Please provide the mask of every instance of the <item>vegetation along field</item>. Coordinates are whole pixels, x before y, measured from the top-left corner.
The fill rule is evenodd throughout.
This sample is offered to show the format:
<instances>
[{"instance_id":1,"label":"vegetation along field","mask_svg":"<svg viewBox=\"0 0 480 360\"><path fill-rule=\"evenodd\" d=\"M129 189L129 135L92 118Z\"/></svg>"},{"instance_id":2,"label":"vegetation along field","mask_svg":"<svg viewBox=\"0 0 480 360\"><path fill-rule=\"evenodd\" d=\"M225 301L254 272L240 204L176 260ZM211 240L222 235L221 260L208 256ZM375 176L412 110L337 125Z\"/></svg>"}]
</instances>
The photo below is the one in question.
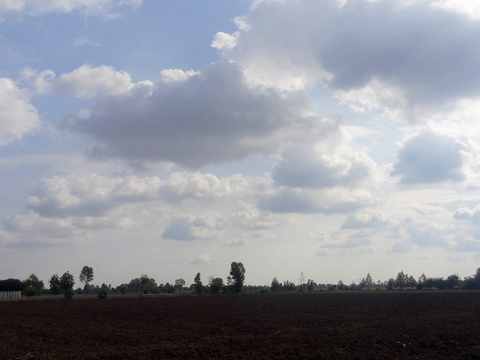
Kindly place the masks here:
<instances>
[{"instance_id":1,"label":"vegetation along field","mask_svg":"<svg viewBox=\"0 0 480 360\"><path fill-rule=\"evenodd\" d=\"M48 300L40 301L32 300L0 303L0 326L2 334L0 338L0 358L5 359L188 359L194 358L265 359L325 358L367 359L467 359L480 358L480 291L415 291L329 292L294 294L217 295L207 296L148 296L132 298L113 297L102 300L93 297L71 301Z\"/></svg>"}]
</instances>

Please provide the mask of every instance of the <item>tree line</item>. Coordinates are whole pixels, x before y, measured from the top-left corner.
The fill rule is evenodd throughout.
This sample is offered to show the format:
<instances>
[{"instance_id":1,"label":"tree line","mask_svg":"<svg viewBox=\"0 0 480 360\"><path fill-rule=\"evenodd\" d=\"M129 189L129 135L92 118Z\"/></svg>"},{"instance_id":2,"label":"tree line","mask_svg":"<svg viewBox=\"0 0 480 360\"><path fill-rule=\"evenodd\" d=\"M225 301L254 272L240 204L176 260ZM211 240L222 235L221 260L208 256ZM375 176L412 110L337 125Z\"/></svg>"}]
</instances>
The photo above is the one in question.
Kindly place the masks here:
<instances>
[{"instance_id":1,"label":"tree line","mask_svg":"<svg viewBox=\"0 0 480 360\"><path fill-rule=\"evenodd\" d=\"M434 289L480 289L480 267L475 274L462 279L456 274L451 274L447 278L439 277L428 277L423 274L417 279L401 270L395 278L391 278L385 281L374 281L369 273L356 283L345 284L341 280L336 284L317 284L311 279L306 280L305 276L301 273L298 284L288 280L281 282L275 276L269 286L244 286L246 267L240 262L231 262L230 271L225 284L222 277L210 276L205 284L202 280L200 272L196 274L191 285L186 288L184 279L176 279L173 284L168 283L158 285L154 279L145 274L126 283L113 287L104 283L100 286L90 285L94 278L93 267L85 266L81 269L78 279L83 284L83 288L79 287L74 291L75 277L67 271L63 275L53 274L48 281L48 290L45 285L36 275L32 273L26 280L12 279L0 280L0 291L22 291L23 295L30 297L46 293L56 295L63 294L66 299L71 299L76 294L82 294L86 297L90 293L94 294L101 298L106 298L109 292L125 293L138 293L140 297L146 294L173 293L178 292L190 292L198 295L207 294L235 294L244 291L269 292L312 292L316 290L344 291L355 290Z\"/></svg>"},{"instance_id":2,"label":"tree line","mask_svg":"<svg viewBox=\"0 0 480 360\"><path fill-rule=\"evenodd\" d=\"M48 281L49 287L47 290L43 281L39 280L35 274L31 274L27 279L23 280L9 278L5 280L0 280L0 291L22 291L23 295L29 297L43 294L44 293L55 295L63 294L66 299L72 299L75 294L84 294L85 298L90 293L96 294L100 298L106 298L108 292L119 292L123 294L130 292L138 293L140 297L145 294L172 293L182 291L190 291L198 294L239 293L243 290L246 269L241 262L231 262L230 273L227 278L227 284L224 284L222 278L211 276L207 285L202 284L200 272L195 276L193 284L189 287L185 287L185 279L177 279L173 285L168 283L157 285L155 279L151 278L147 275L143 274L138 278L133 279L127 284L122 284L115 288L110 285L103 284L99 286L90 285L94 277L94 272L92 267L84 266L80 272L79 277L80 282L83 283L83 289L80 287L74 290L75 280L74 276L67 271L63 275L53 274Z\"/></svg>"}]
</instances>

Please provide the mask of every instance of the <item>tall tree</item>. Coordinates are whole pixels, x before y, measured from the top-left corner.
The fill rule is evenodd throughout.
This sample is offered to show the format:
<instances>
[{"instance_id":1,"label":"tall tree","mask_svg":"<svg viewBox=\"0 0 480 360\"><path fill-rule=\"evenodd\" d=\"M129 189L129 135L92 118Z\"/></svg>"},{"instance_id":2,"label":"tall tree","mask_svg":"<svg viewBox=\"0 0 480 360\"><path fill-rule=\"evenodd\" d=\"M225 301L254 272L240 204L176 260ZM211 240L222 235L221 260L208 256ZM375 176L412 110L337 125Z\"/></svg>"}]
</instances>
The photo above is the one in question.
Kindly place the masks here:
<instances>
[{"instance_id":1,"label":"tall tree","mask_svg":"<svg viewBox=\"0 0 480 360\"><path fill-rule=\"evenodd\" d=\"M81 271L79 277L80 282L83 282L84 284L84 288L85 296L86 298L86 295L89 290L89 284L93 279L94 275L93 271L93 267L85 266L84 266Z\"/></svg>"},{"instance_id":2,"label":"tall tree","mask_svg":"<svg viewBox=\"0 0 480 360\"><path fill-rule=\"evenodd\" d=\"M197 294L201 294L203 290L203 285L201 280L201 276L199 272L198 272L194 279L195 285L195 291Z\"/></svg>"},{"instance_id":3,"label":"tall tree","mask_svg":"<svg viewBox=\"0 0 480 360\"><path fill-rule=\"evenodd\" d=\"M61 284L60 277L56 274L54 274L49 280L50 290L53 295L58 295L61 289Z\"/></svg>"},{"instance_id":4,"label":"tall tree","mask_svg":"<svg viewBox=\"0 0 480 360\"><path fill-rule=\"evenodd\" d=\"M67 271L61 276L60 280L61 288L65 291L64 295L67 300L72 298L74 294L73 289L74 283L75 285L74 276Z\"/></svg>"},{"instance_id":5,"label":"tall tree","mask_svg":"<svg viewBox=\"0 0 480 360\"><path fill-rule=\"evenodd\" d=\"M232 276L233 284L233 292L236 293L240 293L242 289L244 283L245 277L245 272L246 272L245 268L241 262L232 262L231 265L230 275Z\"/></svg>"},{"instance_id":6,"label":"tall tree","mask_svg":"<svg viewBox=\"0 0 480 360\"><path fill-rule=\"evenodd\" d=\"M396 278L395 281L395 287L404 289L407 284L407 278L408 278L402 270L402 271L398 273Z\"/></svg>"}]
</instances>

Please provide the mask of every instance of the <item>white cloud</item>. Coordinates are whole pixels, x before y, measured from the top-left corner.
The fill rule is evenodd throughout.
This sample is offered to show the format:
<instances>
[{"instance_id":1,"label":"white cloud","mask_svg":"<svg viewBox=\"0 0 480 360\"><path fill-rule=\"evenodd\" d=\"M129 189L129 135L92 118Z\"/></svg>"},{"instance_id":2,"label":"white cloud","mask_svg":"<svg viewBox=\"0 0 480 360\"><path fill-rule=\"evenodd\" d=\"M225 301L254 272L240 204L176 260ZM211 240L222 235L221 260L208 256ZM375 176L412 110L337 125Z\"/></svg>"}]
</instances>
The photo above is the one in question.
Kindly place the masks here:
<instances>
[{"instance_id":1,"label":"white cloud","mask_svg":"<svg viewBox=\"0 0 480 360\"><path fill-rule=\"evenodd\" d=\"M311 214L315 213L330 214L346 214L351 213L363 208L380 204L381 200L381 194L376 193L364 188L350 189L342 187L334 187L319 190L307 188L302 189L296 188L279 188L274 195L267 196L260 200L259 205L260 209L278 213L296 213Z\"/></svg>"},{"instance_id":2,"label":"white cloud","mask_svg":"<svg viewBox=\"0 0 480 360\"><path fill-rule=\"evenodd\" d=\"M49 218L43 217L33 212L23 215L17 215L3 220L6 230L10 236L12 245L43 245L52 245L64 243L77 240L82 238L86 235L84 231L74 226L71 218L60 219L56 218Z\"/></svg>"},{"instance_id":3,"label":"white cloud","mask_svg":"<svg viewBox=\"0 0 480 360\"><path fill-rule=\"evenodd\" d=\"M362 212L354 214L349 215L340 228L345 229L356 229L375 228L379 228L386 227L391 221L390 216L377 211L362 211Z\"/></svg>"},{"instance_id":4,"label":"white cloud","mask_svg":"<svg viewBox=\"0 0 480 360\"><path fill-rule=\"evenodd\" d=\"M191 69L192 70L185 71L178 69L167 69L161 71L162 79L163 79L165 83L183 81L187 80L188 78L197 74L198 73Z\"/></svg>"},{"instance_id":5,"label":"white cloud","mask_svg":"<svg viewBox=\"0 0 480 360\"><path fill-rule=\"evenodd\" d=\"M231 224L238 227L246 229L266 229L275 227L280 225L285 219L280 219L275 217L267 212L262 211L253 205L249 203L244 202L240 202L241 210L233 214L230 219Z\"/></svg>"},{"instance_id":6,"label":"white cloud","mask_svg":"<svg viewBox=\"0 0 480 360\"><path fill-rule=\"evenodd\" d=\"M371 179L375 172L377 167L374 161L364 153L360 152L355 152L348 149L341 150L336 153L325 153L309 146L295 146L285 151L282 155L282 160L276 164L272 171L272 177L277 184L292 187L298 187L321 188L339 186L354 187L358 186L363 182Z\"/></svg>"},{"instance_id":7,"label":"white cloud","mask_svg":"<svg viewBox=\"0 0 480 360\"><path fill-rule=\"evenodd\" d=\"M440 133L427 126L423 128L417 133L406 141L398 152L399 161L395 165L391 175L401 176L400 184L411 184L434 183L449 180L454 182L458 182L465 179L463 152L467 151L467 145L459 140L454 136Z\"/></svg>"},{"instance_id":8,"label":"white cloud","mask_svg":"<svg viewBox=\"0 0 480 360\"><path fill-rule=\"evenodd\" d=\"M232 35L222 32L218 32L215 36L213 41L212 42L211 47L221 50L224 49L230 49L234 48L237 44L237 39L240 34L239 32L236 32Z\"/></svg>"},{"instance_id":9,"label":"white cloud","mask_svg":"<svg viewBox=\"0 0 480 360\"><path fill-rule=\"evenodd\" d=\"M337 96L347 102L361 104L356 108L379 108L391 114L401 110L403 117L413 120L422 109L445 109L450 102L476 97L480 94L480 73L477 65L480 59L480 49L476 39L480 36L480 23L445 9L475 12L480 8L472 1L409 1L399 0L383 1L349 0L343 5L335 1L313 1L291 0L287 1L263 1L256 4L242 22L248 25L234 35L220 51L224 58L234 61L244 67L248 76L284 88L303 86L318 82L337 92Z\"/></svg>"},{"instance_id":10,"label":"white cloud","mask_svg":"<svg viewBox=\"0 0 480 360\"><path fill-rule=\"evenodd\" d=\"M136 7L141 6L144 0L40 0L0 0L0 13L12 11L19 13L24 13L35 16L42 15L48 13L69 13L73 11L80 11L89 15L97 15L106 14L111 11L127 6L132 6Z\"/></svg>"},{"instance_id":11,"label":"white cloud","mask_svg":"<svg viewBox=\"0 0 480 360\"><path fill-rule=\"evenodd\" d=\"M0 0L0 12L12 11L20 13L25 7L25 0Z\"/></svg>"},{"instance_id":12,"label":"white cloud","mask_svg":"<svg viewBox=\"0 0 480 360\"><path fill-rule=\"evenodd\" d=\"M0 146L4 146L19 140L25 135L33 132L40 127L40 120L36 108L30 104L30 100L27 92L21 89L11 80L7 78L0 78Z\"/></svg>"},{"instance_id":13,"label":"white cloud","mask_svg":"<svg viewBox=\"0 0 480 360\"><path fill-rule=\"evenodd\" d=\"M461 14L465 14L476 20L480 18L480 3L475 0L441 0L437 1L433 1L432 5L444 10L452 12L460 13Z\"/></svg>"},{"instance_id":14,"label":"white cloud","mask_svg":"<svg viewBox=\"0 0 480 360\"><path fill-rule=\"evenodd\" d=\"M27 68L23 70L22 75L23 79L31 82L35 90L38 95L48 95L57 92L63 92L73 94L76 98L85 99L91 99L95 97L124 95L130 92L135 86L131 81L131 77L127 72L121 71L116 71L112 67L103 65L95 68L90 65L86 64L71 72L62 74L57 79L55 73L51 70L46 70L38 73L34 70ZM152 85L148 81L136 85Z\"/></svg>"},{"instance_id":15,"label":"white cloud","mask_svg":"<svg viewBox=\"0 0 480 360\"><path fill-rule=\"evenodd\" d=\"M92 136L99 143L91 151L92 156L111 158L120 158L136 162L171 162L193 168L199 168L208 164L219 164L229 161L239 160L256 153L272 154L297 136L305 137L305 132L312 138L330 131L330 122L321 120L313 114L310 101L303 91L283 93L275 89L262 86L253 86L245 79L241 68L229 62L218 62L208 66L198 74L193 75L182 81L160 82L152 88L134 88L125 95L98 99L90 118L76 120L67 125L72 130Z\"/></svg>"},{"instance_id":16,"label":"white cloud","mask_svg":"<svg viewBox=\"0 0 480 360\"><path fill-rule=\"evenodd\" d=\"M212 256L209 254L203 254L195 258L190 264L199 265L203 265L210 264L213 260Z\"/></svg>"},{"instance_id":17,"label":"white cloud","mask_svg":"<svg viewBox=\"0 0 480 360\"><path fill-rule=\"evenodd\" d=\"M94 174L74 174L64 177L55 177L48 179L43 179L38 183L27 201L29 208L44 216L64 218L71 216L84 217L89 216L100 217L114 209L125 205L151 201L166 201L172 203L178 203L188 198L205 201L215 201L232 196L238 196L244 194L250 183L239 175L223 178L218 178L212 174L186 173L172 173L167 180L161 180L156 176L141 178L134 176L117 177L111 178Z\"/></svg>"},{"instance_id":18,"label":"white cloud","mask_svg":"<svg viewBox=\"0 0 480 360\"><path fill-rule=\"evenodd\" d=\"M182 215L179 217L172 220L162 234L162 238L167 239L171 239L183 241L198 240L218 238L219 232L224 226L224 222L219 213L211 212L199 216L187 215Z\"/></svg>"}]
</instances>

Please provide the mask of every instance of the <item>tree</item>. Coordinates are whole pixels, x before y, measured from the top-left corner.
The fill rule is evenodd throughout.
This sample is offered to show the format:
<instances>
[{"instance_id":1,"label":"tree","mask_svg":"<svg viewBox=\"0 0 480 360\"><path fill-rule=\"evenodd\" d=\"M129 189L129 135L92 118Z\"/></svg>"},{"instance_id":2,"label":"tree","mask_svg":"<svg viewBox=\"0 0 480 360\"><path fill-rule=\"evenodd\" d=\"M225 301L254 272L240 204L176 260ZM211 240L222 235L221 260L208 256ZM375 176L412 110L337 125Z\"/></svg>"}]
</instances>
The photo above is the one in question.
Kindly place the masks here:
<instances>
[{"instance_id":1,"label":"tree","mask_svg":"<svg viewBox=\"0 0 480 360\"><path fill-rule=\"evenodd\" d=\"M63 290L67 290L72 289L75 283L74 278L74 276L67 271L61 276L60 281L61 287Z\"/></svg>"},{"instance_id":2,"label":"tree","mask_svg":"<svg viewBox=\"0 0 480 360\"><path fill-rule=\"evenodd\" d=\"M366 283L366 287L370 289L371 289L371 288L373 284L374 283L372 278L370 274L371 273L368 273L365 280Z\"/></svg>"},{"instance_id":3,"label":"tree","mask_svg":"<svg viewBox=\"0 0 480 360\"><path fill-rule=\"evenodd\" d=\"M141 282L140 278L134 278L136 279L132 279L127 286L129 292L135 292L139 291L140 284Z\"/></svg>"},{"instance_id":4,"label":"tree","mask_svg":"<svg viewBox=\"0 0 480 360\"><path fill-rule=\"evenodd\" d=\"M310 279L307 280L307 285L306 287L308 292L313 292L314 288L314 281Z\"/></svg>"},{"instance_id":5,"label":"tree","mask_svg":"<svg viewBox=\"0 0 480 360\"><path fill-rule=\"evenodd\" d=\"M402 271L398 273L395 282L395 287L400 288L405 288L407 281L407 277L404 273L403 271Z\"/></svg>"},{"instance_id":6,"label":"tree","mask_svg":"<svg viewBox=\"0 0 480 360\"><path fill-rule=\"evenodd\" d=\"M286 291L295 291L296 289L296 285L292 282L288 281L290 280L285 280L283 284L283 290Z\"/></svg>"},{"instance_id":7,"label":"tree","mask_svg":"<svg viewBox=\"0 0 480 360\"><path fill-rule=\"evenodd\" d=\"M21 291L23 288L23 284L21 280L17 279L9 278L10 279L2 280L0 282L0 291Z\"/></svg>"},{"instance_id":8,"label":"tree","mask_svg":"<svg viewBox=\"0 0 480 360\"><path fill-rule=\"evenodd\" d=\"M67 271L67 272L64 273L60 279L61 288L65 291L64 296L65 294L65 299L70 299L72 298L74 293L73 291L73 287L75 283L74 278L74 276Z\"/></svg>"},{"instance_id":9,"label":"tree","mask_svg":"<svg viewBox=\"0 0 480 360\"><path fill-rule=\"evenodd\" d=\"M278 281L276 277L275 276L272 280L270 290L273 292L280 291L281 289L281 285L279 281Z\"/></svg>"},{"instance_id":10,"label":"tree","mask_svg":"<svg viewBox=\"0 0 480 360\"><path fill-rule=\"evenodd\" d=\"M194 279L195 285L195 291L198 295L202 294L203 289L203 285L201 280L201 276L199 272L198 272Z\"/></svg>"},{"instance_id":11,"label":"tree","mask_svg":"<svg viewBox=\"0 0 480 360\"><path fill-rule=\"evenodd\" d=\"M23 286L25 295L28 296L40 295L43 289L44 289L44 284L42 280L41 282L35 274L31 274L27 279L23 281Z\"/></svg>"},{"instance_id":12,"label":"tree","mask_svg":"<svg viewBox=\"0 0 480 360\"><path fill-rule=\"evenodd\" d=\"M56 274L54 274L49 280L50 290L53 295L58 295L61 289L61 282L59 276Z\"/></svg>"},{"instance_id":13,"label":"tree","mask_svg":"<svg viewBox=\"0 0 480 360\"><path fill-rule=\"evenodd\" d=\"M417 282L413 276L409 276L406 280L406 283L407 287L414 288L416 288L417 284Z\"/></svg>"},{"instance_id":14,"label":"tree","mask_svg":"<svg viewBox=\"0 0 480 360\"><path fill-rule=\"evenodd\" d=\"M214 278L213 275L210 279L209 283L210 289L211 294L218 294L222 288L223 286L223 279L221 278Z\"/></svg>"},{"instance_id":15,"label":"tree","mask_svg":"<svg viewBox=\"0 0 480 360\"><path fill-rule=\"evenodd\" d=\"M390 278L387 283L387 290L393 290L395 285L395 280L396 279Z\"/></svg>"},{"instance_id":16,"label":"tree","mask_svg":"<svg viewBox=\"0 0 480 360\"><path fill-rule=\"evenodd\" d=\"M181 278L180 279L176 279L175 281L175 285L174 286L176 291L182 291L185 284L185 280Z\"/></svg>"},{"instance_id":17,"label":"tree","mask_svg":"<svg viewBox=\"0 0 480 360\"><path fill-rule=\"evenodd\" d=\"M146 274L142 274L140 278L140 283L138 287L138 290L140 294L145 293L145 294L149 292L153 293L157 292L158 288L156 281L153 278L149 278Z\"/></svg>"},{"instance_id":18,"label":"tree","mask_svg":"<svg viewBox=\"0 0 480 360\"><path fill-rule=\"evenodd\" d=\"M232 262L231 265L230 275L232 276L233 284L233 292L236 293L240 293L242 289L244 283L246 270L241 262Z\"/></svg>"},{"instance_id":19,"label":"tree","mask_svg":"<svg viewBox=\"0 0 480 360\"><path fill-rule=\"evenodd\" d=\"M84 266L81 271L79 277L80 282L81 282L85 283L84 284L85 297L89 289L89 282L91 282L92 281L94 276L93 271L93 267Z\"/></svg>"}]
</instances>

